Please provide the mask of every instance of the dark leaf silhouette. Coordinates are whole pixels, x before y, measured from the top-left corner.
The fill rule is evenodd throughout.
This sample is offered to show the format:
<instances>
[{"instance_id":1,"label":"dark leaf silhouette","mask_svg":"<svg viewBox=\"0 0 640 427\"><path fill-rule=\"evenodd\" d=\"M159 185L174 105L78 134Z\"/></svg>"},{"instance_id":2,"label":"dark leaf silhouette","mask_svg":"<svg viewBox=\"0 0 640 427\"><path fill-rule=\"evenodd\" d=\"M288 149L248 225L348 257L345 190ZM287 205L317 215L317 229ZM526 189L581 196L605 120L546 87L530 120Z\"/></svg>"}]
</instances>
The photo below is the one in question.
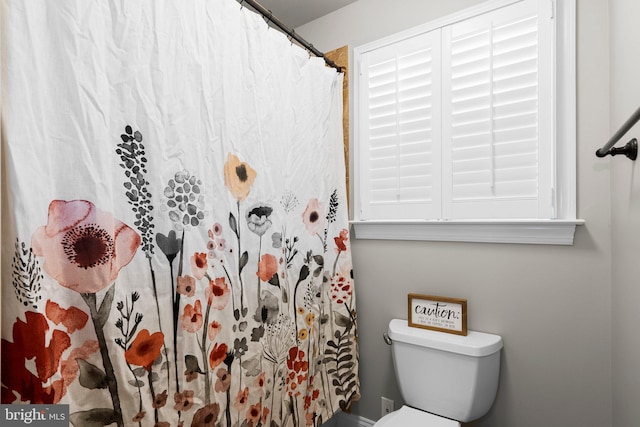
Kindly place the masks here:
<instances>
[{"instance_id":1,"label":"dark leaf silhouette","mask_svg":"<svg viewBox=\"0 0 640 427\"><path fill-rule=\"evenodd\" d=\"M238 235L237 222L237 221L235 217L231 212L229 215L229 224L231 229L236 235L237 236Z\"/></svg>"},{"instance_id":2,"label":"dark leaf silhouette","mask_svg":"<svg viewBox=\"0 0 640 427\"><path fill-rule=\"evenodd\" d=\"M84 387L88 389L104 389L108 387L106 373L96 366L82 359L76 359L79 369L79 383Z\"/></svg>"},{"instance_id":3,"label":"dark leaf silhouette","mask_svg":"<svg viewBox=\"0 0 640 427\"><path fill-rule=\"evenodd\" d=\"M117 418L114 410L107 408L95 408L90 410L76 412L70 415L70 421L74 427L100 427L109 425L117 422Z\"/></svg>"},{"instance_id":4,"label":"dark leaf silhouette","mask_svg":"<svg viewBox=\"0 0 640 427\"><path fill-rule=\"evenodd\" d=\"M249 258L248 253L246 250L242 255L240 259L239 264L240 271L247 265L248 259Z\"/></svg>"},{"instance_id":5,"label":"dark leaf silhouette","mask_svg":"<svg viewBox=\"0 0 640 427\"><path fill-rule=\"evenodd\" d=\"M268 282L270 284L274 286L280 287L280 285L278 273L275 273Z\"/></svg>"},{"instance_id":6,"label":"dark leaf silhouette","mask_svg":"<svg viewBox=\"0 0 640 427\"><path fill-rule=\"evenodd\" d=\"M196 372L200 374L204 374L199 365L198 359L193 355L185 355L185 366L187 371L190 372Z\"/></svg>"}]
</instances>

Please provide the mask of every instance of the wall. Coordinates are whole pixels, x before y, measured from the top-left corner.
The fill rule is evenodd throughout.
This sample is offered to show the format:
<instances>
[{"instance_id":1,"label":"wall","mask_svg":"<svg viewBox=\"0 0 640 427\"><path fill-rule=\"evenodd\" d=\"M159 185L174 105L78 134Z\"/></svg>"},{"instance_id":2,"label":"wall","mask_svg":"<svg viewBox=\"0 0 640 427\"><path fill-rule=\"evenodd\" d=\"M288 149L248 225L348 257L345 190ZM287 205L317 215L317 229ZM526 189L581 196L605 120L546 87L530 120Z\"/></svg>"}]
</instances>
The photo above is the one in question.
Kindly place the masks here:
<instances>
[{"instance_id":1,"label":"wall","mask_svg":"<svg viewBox=\"0 0 640 427\"><path fill-rule=\"evenodd\" d=\"M384 344L382 335L390 318L406 318L406 294L413 292L468 298L470 329L501 334L505 344L498 395L492 411L473 426L510 427L514 426L603 427L612 426L611 249L610 178L609 161L595 158L594 153L609 137L609 2L600 0L578 0L578 159L578 216L586 220L586 225L578 228L574 245L570 247L523 245L354 240L352 246L358 297L362 399L353 409L355 414L374 420L380 417L380 396L387 396L402 404L394 377L389 347ZM404 0L400 3L381 0L360 0L333 13L300 27L295 30L324 52L347 44L352 48L478 3L478 0ZM620 288L619 305L632 304ZM637 0L611 0L628 7ZM629 325L629 331L620 330L618 334L631 333L636 327ZM628 169L622 178L628 183L630 173ZM618 392L632 391L630 385ZM639 243L624 243L635 248ZM634 70L629 66L629 80Z\"/></svg>"},{"instance_id":2,"label":"wall","mask_svg":"<svg viewBox=\"0 0 640 427\"><path fill-rule=\"evenodd\" d=\"M612 247L613 251L612 278L613 384L613 416L615 426L626 426L637 425L640 418L640 335L638 331L640 316L638 305L640 298L640 281L638 277L637 264L640 247L640 173L638 162L615 158L610 161L612 180L611 192L612 204ZM640 3L636 0L610 0L611 51L610 56L611 89L610 93L611 113L611 133L615 132L618 128L640 105L640 81L638 71L640 59L638 19L640 15ZM640 126L636 126L621 140L622 145L633 137L640 138Z\"/></svg>"}]
</instances>

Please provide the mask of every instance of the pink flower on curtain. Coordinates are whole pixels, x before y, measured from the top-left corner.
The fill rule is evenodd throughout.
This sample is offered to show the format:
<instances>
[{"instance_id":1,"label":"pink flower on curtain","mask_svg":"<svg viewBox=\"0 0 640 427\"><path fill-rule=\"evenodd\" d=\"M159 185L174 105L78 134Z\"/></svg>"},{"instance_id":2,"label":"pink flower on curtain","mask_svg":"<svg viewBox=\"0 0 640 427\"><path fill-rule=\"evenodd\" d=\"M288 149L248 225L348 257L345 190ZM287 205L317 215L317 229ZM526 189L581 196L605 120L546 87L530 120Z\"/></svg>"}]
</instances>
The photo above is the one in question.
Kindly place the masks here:
<instances>
[{"instance_id":1,"label":"pink flower on curtain","mask_svg":"<svg viewBox=\"0 0 640 427\"><path fill-rule=\"evenodd\" d=\"M219 403L212 403L214 404L209 404L197 410L193 417L192 424L193 426L208 427L213 427L217 425L216 422L220 413L220 407Z\"/></svg>"},{"instance_id":2,"label":"pink flower on curtain","mask_svg":"<svg viewBox=\"0 0 640 427\"><path fill-rule=\"evenodd\" d=\"M183 330L191 333L195 333L202 327L203 323L202 305L200 300L197 300L194 305L188 304L185 306L184 311L182 318L182 326Z\"/></svg>"},{"instance_id":3,"label":"pink flower on curtain","mask_svg":"<svg viewBox=\"0 0 640 427\"><path fill-rule=\"evenodd\" d=\"M260 402L259 402L254 405L250 405L250 406L246 413L246 417L247 425L251 427L257 426L260 420L262 413L262 406Z\"/></svg>"},{"instance_id":4,"label":"pink flower on curtain","mask_svg":"<svg viewBox=\"0 0 640 427\"><path fill-rule=\"evenodd\" d=\"M208 304L215 309L221 310L225 308L228 303L230 296L230 290L228 286L224 277L220 277L209 281L209 286L205 290L205 294L207 298Z\"/></svg>"},{"instance_id":5,"label":"pink flower on curtain","mask_svg":"<svg viewBox=\"0 0 640 427\"><path fill-rule=\"evenodd\" d=\"M303 221L308 232L313 235L320 234L324 228L325 218L322 204L318 200L317 198L314 198L309 201L305 210L302 215Z\"/></svg>"},{"instance_id":6,"label":"pink flower on curtain","mask_svg":"<svg viewBox=\"0 0 640 427\"><path fill-rule=\"evenodd\" d=\"M191 258L191 270L196 279L200 280L204 277L207 271L208 266L207 257L207 253L200 253L196 252Z\"/></svg>"},{"instance_id":7,"label":"pink flower on curtain","mask_svg":"<svg viewBox=\"0 0 640 427\"><path fill-rule=\"evenodd\" d=\"M216 374L218 378L215 384L215 392L225 392L229 390L231 382L231 374L224 368L219 368Z\"/></svg>"},{"instance_id":8,"label":"pink flower on curtain","mask_svg":"<svg viewBox=\"0 0 640 427\"><path fill-rule=\"evenodd\" d=\"M45 307L46 316L56 325L61 324L66 327L69 333L73 333L77 330L84 328L88 319L88 315L83 311L76 307L72 306L67 309L62 308L60 305L50 300L48 300Z\"/></svg>"},{"instance_id":9,"label":"pink flower on curtain","mask_svg":"<svg viewBox=\"0 0 640 427\"><path fill-rule=\"evenodd\" d=\"M74 200L70 201L54 200L49 204L47 225L39 227L33 235L31 245L35 254L44 257L43 269L61 285L81 293L96 293L114 282L122 268L132 260L141 242L140 236L132 229L109 213L101 211L91 202L84 200Z\"/></svg>"},{"instance_id":10,"label":"pink flower on curtain","mask_svg":"<svg viewBox=\"0 0 640 427\"><path fill-rule=\"evenodd\" d=\"M250 388L246 387L243 389L239 390L237 395L235 398L233 406L237 411L241 411L245 409L248 402L249 393L249 389Z\"/></svg>"},{"instance_id":11,"label":"pink flower on curtain","mask_svg":"<svg viewBox=\"0 0 640 427\"><path fill-rule=\"evenodd\" d=\"M182 295L189 297L194 296L196 289L196 282L194 277L188 275L184 276L177 276L177 292Z\"/></svg>"},{"instance_id":12,"label":"pink flower on curtain","mask_svg":"<svg viewBox=\"0 0 640 427\"><path fill-rule=\"evenodd\" d=\"M194 402L194 390L185 390L179 393L174 393L174 403L175 401L174 409L178 411L187 411L193 406Z\"/></svg>"},{"instance_id":13,"label":"pink flower on curtain","mask_svg":"<svg viewBox=\"0 0 640 427\"><path fill-rule=\"evenodd\" d=\"M215 321L211 321L213 322L209 323L207 333L209 340L213 341L215 338L219 333L222 328L222 326L219 322Z\"/></svg>"}]
</instances>

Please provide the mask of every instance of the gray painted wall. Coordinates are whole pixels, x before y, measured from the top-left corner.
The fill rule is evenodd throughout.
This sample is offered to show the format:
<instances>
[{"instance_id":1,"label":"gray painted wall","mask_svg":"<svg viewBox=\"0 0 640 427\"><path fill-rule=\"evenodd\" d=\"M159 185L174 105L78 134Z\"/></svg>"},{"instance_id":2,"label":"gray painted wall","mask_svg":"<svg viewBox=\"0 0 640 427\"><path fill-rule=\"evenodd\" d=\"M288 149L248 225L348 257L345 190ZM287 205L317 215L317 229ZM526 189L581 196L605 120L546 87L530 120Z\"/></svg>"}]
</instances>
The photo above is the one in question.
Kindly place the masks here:
<instances>
[{"instance_id":1,"label":"gray painted wall","mask_svg":"<svg viewBox=\"0 0 640 427\"><path fill-rule=\"evenodd\" d=\"M627 369L637 367L640 349L632 340L640 341L635 303L640 295L640 285L633 275L635 250L640 244L633 236L640 235L640 197L640 176L634 175L631 161L617 157L614 161L598 159L593 154L610 136L609 110L614 123L622 122L638 104L625 84L639 89L637 67L610 72L622 82L610 84L609 0L578 0L578 121L577 126L578 214L587 224L578 228L573 247L358 240L352 241L359 321L362 400L352 409L355 414L374 420L380 417L380 396L386 396L401 404L389 350L381 338L391 318L406 318L406 295L412 292L468 298L469 328L499 334L505 339L498 397L490 413L473 426L512 427L603 427L612 426L613 408L620 412L618 426L631 426L640 416L638 373L630 375ZM347 44L352 48L481 2L477 0L361 0L295 30L324 52ZM612 0L611 39L627 38L627 29L636 25L640 10L637 0ZM614 182L621 182L617 201L610 202L611 167L623 165L614 172ZM638 29L624 43L637 54ZM639 229L632 233L611 224L612 218ZM618 363L615 389L612 383L612 361ZM612 65L629 61L612 53ZM620 260L612 260L612 240ZM612 293L612 265L616 284ZM624 258L631 262L630 266L623 265Z\"/></svg>"},{"instance_id":2,"label":"gray painted wall","mask_svg":"<svg viewBox=\"0 0 640 427\"><path fill-rule=\"evenodd\" d=\"M638 162L620 161L611 161L612 189L612 240L613 246L612 273L613 389L613 426L630 426L638 424L640 417L640 335L637 328L640 323L640 312L637 305L640 300L640 280L637 267L640 250L640 174ZM610 19L611 47L610 56L611 90L610 94L611 112L611 128L612 134L640 105L640 78L637 68L640 63L640 28L637 23L640 16L640 3L636 0L610 0ZM622 142L626 142L632 137L640 137L640 126L635 126Z\"/></svg>"}]
</instances>

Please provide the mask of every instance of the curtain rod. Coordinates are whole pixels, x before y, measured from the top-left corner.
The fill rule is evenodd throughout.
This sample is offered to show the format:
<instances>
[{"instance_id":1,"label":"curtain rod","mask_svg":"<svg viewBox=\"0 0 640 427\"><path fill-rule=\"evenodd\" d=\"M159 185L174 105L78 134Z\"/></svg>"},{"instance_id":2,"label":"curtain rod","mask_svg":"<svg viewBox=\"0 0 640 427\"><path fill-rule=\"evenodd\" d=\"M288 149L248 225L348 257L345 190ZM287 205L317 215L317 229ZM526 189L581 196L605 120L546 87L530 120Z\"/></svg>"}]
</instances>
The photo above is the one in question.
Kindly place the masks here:
<instances>
[{"instance_id":1,"label":"curtain rod","mask_svg":"<svg viewBox=\"0 0 640 427\"><path fill-rule=\"evenodd\" d=\"M292 39L299 43L305 49L317 57L323 58L326 64L334 68L339 72L342 72L342 68L329 59L321 52L303 38L296 34L294 30L288 27L279 19L269 10L254 0L236 0L242 5L245 3L252 7L256 11L275 25Z\"/></svg>"}]
</instances>

